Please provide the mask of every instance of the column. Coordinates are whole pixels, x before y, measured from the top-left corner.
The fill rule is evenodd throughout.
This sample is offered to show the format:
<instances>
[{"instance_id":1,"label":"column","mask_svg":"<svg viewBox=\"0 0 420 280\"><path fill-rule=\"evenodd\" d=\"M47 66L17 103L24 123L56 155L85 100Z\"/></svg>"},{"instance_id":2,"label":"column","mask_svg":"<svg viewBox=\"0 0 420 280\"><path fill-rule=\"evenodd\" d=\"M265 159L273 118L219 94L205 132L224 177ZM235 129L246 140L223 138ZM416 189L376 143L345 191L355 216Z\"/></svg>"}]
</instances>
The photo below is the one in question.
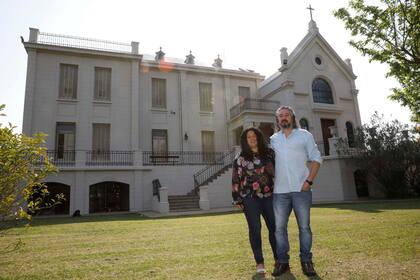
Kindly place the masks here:
<instances>
[{"instance_id":1,"label":"column","mask_svg":"<svg viewBox=\"0 0 420 280\"><path fill-rule=\"evenodd\" d=\"M206 185L199 187L199 193L200 197L199 204L201 210L208 210L210 209L210 205L208 197L208 186Z\"/></svg>"},{"instance_id":2,"label":"column","mask_svg":"<svg viewBox=\"0 0 420 280\"><path fill-rule=\"evenodd\" d=\"M32 134L32 114L34 103L33 105L34 100L35 90L36 70L36 66L37 54L35 50L31 49L27 49L28 59L27 66L26 85L25 92L24 111L22 129L23 133L29 136Z\"/></svg>"},{"instance_id":3,"label":"column","mask_svg":"<svg viewBox=\"0 0 420 280\"><path fill-rule=\"evenodd\" d=\"M180 71L178 80L179 82L179 101L180 135L180 150L182 151L187 150L191 150L191 146L187 143L192 140L184 140L184 136L185 132L190 138L194 132L188 129L192 127L189 124L189 118L188 113L189 113L187 85L187 75L186 71ZM186 109L186 115L183 114L183 110L184 106Z\"/></svg>"},{"instance_id":4,"label":"column","mask_svg":"<svg viewBox=\"0 0 420 280\"><path fill-rule=\"evenodd\" d=\"M132 60L131 65L131 150L135 152L139 149L139 92L139 60Z\"/></svg>"},{"instance_id":5,"label":"column","mask_svg":"<svg viewBox=\"0 0 420 280\"><path fill-rule=\"evenodd\" d=\"M159 190L160 199L159 208L159 212L162 213L168 213L169 211L168 194L168 189L165 187L161 187Z\"/></svg>"},{"instance_id":6,"label":"column","mask_svg":"<svg viewBox=\"0 0 420 280\"><path fill-rule=\"evenodd\" d=\"M228 76L224 76L224 96L225 112L226 134L225 132L226 138L226 147L229 151L229 149L233 143L233 140L229 138L229 129L230 117L230 113L231 101L230 103L231 97L231 90L230 77Z\"/></svg>"}]
</instances>

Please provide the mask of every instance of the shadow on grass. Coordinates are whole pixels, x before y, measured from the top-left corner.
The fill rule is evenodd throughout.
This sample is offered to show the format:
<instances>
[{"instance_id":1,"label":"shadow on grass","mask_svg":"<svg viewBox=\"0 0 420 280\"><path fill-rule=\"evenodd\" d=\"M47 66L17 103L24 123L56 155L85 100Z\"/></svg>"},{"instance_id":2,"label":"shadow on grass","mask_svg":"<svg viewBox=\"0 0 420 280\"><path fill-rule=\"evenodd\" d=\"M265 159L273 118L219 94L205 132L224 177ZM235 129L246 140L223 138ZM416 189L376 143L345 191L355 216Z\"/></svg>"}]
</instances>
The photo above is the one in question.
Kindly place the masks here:
<instances>
[{"instance_id":1,"label":"shadow on grass","mask_svg":"<svg viewBox=\"0 0 420 280\"><path fill-rule=\"evenodd\" d=\"M93 223L102 222L125 221L167 220L185 218L207 217L212 216L218 216L232 214L242 212L236 211L234 212L229 212L207 213L200 213L188 215L180 215L161 217L152 218L136 213L111 213L97 214L86 216L76 217L64 216L56 217L52 216L42 217L36 217L30 222L30 226L34 227L38 226L53 225L57 225L79 223ZM15 225L17 227L25 226L24 222L23 224Z\"/></svg>"},{"instance_id":2,"label":"shadow on grass","mask_svg":"<svg viewBox=\"0 0 420 280\"><path fill-rule=\"evenodd\" d=\"M206 217L236 214L243 213L239 211L231 211L229 212L207 213L199 213L188 215L181 215L151 218L135 213L122 213L100 214L96 214L88 216L76 217L63 216L57 217L35 217L29 224L34 227L38 226L70 224L77 223L93 223L102 222L125 221L165 220L187 218ZM405 200L377 200L363 201L354 203L320 204L314 205L313 208L332 209L339 209L365 212L370 213L378 213L387 210L401 210L420 209L420 199L409 199ZM25 226L25 222L24 223L16 224L12 227L20 227Z\"/></svg>"},{"instance_id":3,"label":"shadow on grass","mask_svg":"<svg viewBox=\"0 0 420 280\"><path fill-rule=\"evenodd\" d=\"M394 200L377 200L371 199L373 200L368 200L357 202L342 203L322 204L318 204L313 206L313 208L334 209L338 209L358 211L370 213L379 213L388 210L405 210L420 209L420 199L410 199L400 200L402 199Z\"/></svg>"},{"instance_id":4,"label":"shadow on grass","mask_svg":"<svg viewBox=\"0 0 420 280\"><path fill-rule=\"evenodd\" d=\"M253 280L262 279L267 279L284 280L295 280L297 279L291 271L289 271L278 277L271 277L271 275L267 278L252 278ZM324 279L317 275L318 276L310 277L306 277L306 279L313 280L322 280Z\"/></svg>"},{"instance_id":5,"label":"shadow on grass","mask_svg":"<svg viewBox=\"0 0 420 280\"><path fill-rule=\"evenodd\" d=\"M268 279L285 280L295 280L297 279L291 271L287 271L289 272L286 272L282 275L277 277L269 278L265 278Z\"/></svg>"},{"instance_id":6,"label":"shadow on grass","mask_svg":"<svg viewBox=\"0 0 420 280\"><path fill-rule=\"evenodd\" d=\"M141 221L150 219L146 217L139 214L133 213L114 213L110 214L98 215L93 215L77 217L64 216L56 217L51 216L45 217L34 217L30 224L32 227L48 225L57 225L79 223L91 223L102 222L125 221Z\"/></svg>"}]
</instances>

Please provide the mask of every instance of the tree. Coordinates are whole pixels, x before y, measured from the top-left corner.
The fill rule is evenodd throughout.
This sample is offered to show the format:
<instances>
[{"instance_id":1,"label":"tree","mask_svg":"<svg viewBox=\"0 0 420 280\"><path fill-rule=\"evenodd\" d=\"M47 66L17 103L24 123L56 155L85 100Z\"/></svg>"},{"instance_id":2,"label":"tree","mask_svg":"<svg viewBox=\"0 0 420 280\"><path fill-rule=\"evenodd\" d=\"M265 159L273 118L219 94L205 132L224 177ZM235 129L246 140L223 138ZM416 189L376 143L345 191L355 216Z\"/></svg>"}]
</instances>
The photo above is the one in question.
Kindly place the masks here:
<instances>
[{"instance_id":1,"label":"tree","mask_svg":"<svg viewBox=\"0 0 420 280\"><path fill-rule=\"evenodd\" d=\"M376 112L371 118L369 123L364 125L357 130L355 140L355 148L353 151L357 165L360 169L365 170L370 178L377 182L380 187L387 197L392 198L400 198L412 196L420 196L420 140L414 132L408 125L402 124L397 120L388 123L384 121L384 117ZM340 141L337 146L338 152L344 154L350 150L344 145L346 141Z\"/></svg>"},{"instance_id":2,"label":"tree","mask_svg":"<svg viewBox=\"0 0 420 280\"><path fill-rule=\"evenodd\" d=\"M369 57L371 61L377 61L382 63L386 63L390 66L386 77L394 77L399 83L402 88L394 88L390 98L401 103L403 106L407 106L412 111L412 120L418 124L420 121L420 0L377 0L377 5L366 5L364 0L349 0L349 9L343 8L334 11L334 16L345 22L345 28L351 31L353 38L349 43L364 55ZM352 10L352 15L348 10Z\"/></svg>"},{"instance_id":3,"label":"tree","mask_svg":"<svg viewBox=\"0 0 420 280\"><path fill-rule=\"evenodd\" d=\"M50 207L58 203L64 198L60 195L47 201L45 199L48 195L48 190L43 181L49 173L56 172L56 168L49 160L45 146L45 135L41 134L37 134L32 137L27 136L23 134L18 134L13 131L15 127L10 124L7 126L0 125L0 231L5 229L6 221L24 218L31 219L31 214L43 207ZM5 106L0 104L0 116L5 116L1 112Z\"/></svg>"}]
</instances>

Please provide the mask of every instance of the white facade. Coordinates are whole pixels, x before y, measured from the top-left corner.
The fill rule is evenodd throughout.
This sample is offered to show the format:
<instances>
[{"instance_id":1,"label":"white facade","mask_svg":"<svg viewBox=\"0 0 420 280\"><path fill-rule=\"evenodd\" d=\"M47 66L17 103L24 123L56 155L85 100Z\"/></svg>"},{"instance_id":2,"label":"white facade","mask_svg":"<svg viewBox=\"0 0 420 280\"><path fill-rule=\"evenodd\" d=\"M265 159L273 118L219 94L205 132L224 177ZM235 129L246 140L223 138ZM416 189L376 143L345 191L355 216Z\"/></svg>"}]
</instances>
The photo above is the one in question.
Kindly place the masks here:
<instances>
[{"instance_id":1,"label":"white facade","mask_svg":"<svg viewBox=\"0 0 420 280\"><path fill-rule=\"evenodd\" d=\"M64 184L70 188L69 214L78 209L84 214L97 211L92 209L92 201L112 192L112 185L107 192L93 191L92 186L104 182L116 182L128 185L128 211L137 211L154 209L152 181L158 179L169 195L184 195L194 188L194 175L208 165L208 159L203 161L203 150L222 153L215 157L227 155L238 142L238 136L243 128L253 125L259 126L267 136L274 131L275 122L274 111L280 105L289 105L295 108L298 118L306 118L310 129L319 143L335 136L347 137L346 121L354 127L361 126L354 75L349 60L345 63L319 33L315 23L311 22L308 34L289 56L283 48L282 53L283 64L277 73L265 80L263 76L248 70L224 69L216 59L214 66L194 64L190 61L150 56L139 54L138 43L124 44L53 35L31 29L29 40L23 43L28 54L28 65L23 127L23 133L29 135L39 132L47 133L47 146L60 168L60 172L48 178L47 182ZM324 164L317 179L318 191L314 189L314 199L320 201L338 201L357 198L353 177L354 168L351 161L343 159L334 154L334 147L329 147L331 156L324 156ZM207 185L206 194L211 208L229 206L230 200L229 170ZM63 65L71 65L77 72L77 91L75 98L61 98L59 92L63 88ZM332 104L314 103L312 82L319 77L328 83L332 92ZM108 99L98 100L95 96L98 80L95 70L101 68L110 72ZM163 106L158 108L153 105L153 79L164 80ZM173 165L156 165L151 159L153 145L166 149L164 161L175 161ZM200 82L211 88L211 110L200 110L201 103L206 104L200 92ZM95 123L109 127L109 140L93 138ZM105 145L107 153L106 161L96 159L95 145ZM325 125L333 121L338 135L325 135ZM59 124L69 125L71 137L59 135ZM72 148L72 152L66 156L59 152L59 144ZM118 209L112 206L99 205L97 209ZM240 89L250 93L244 98L239 96ZM96 46L100 43L110 45L105 48ZM162 158L158 158L156 163L162 163ZM324 125L322 119L329 120ZM155 54L164 56L161 51Z\"/></svg>"}]
</instances>

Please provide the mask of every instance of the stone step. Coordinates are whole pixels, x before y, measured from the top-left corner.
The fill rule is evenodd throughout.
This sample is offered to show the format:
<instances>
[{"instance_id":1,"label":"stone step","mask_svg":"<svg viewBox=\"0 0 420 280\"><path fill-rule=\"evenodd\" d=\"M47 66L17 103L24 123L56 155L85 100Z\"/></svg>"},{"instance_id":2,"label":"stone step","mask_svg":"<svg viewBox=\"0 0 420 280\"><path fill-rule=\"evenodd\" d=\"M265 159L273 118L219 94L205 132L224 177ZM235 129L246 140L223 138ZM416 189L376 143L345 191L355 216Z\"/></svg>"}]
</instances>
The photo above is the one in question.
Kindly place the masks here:
<instances>
[{"instance_id":1,"label":"stone step","mask_svg":"<svg viewBox=\"0 0 420 280\"><path fill-rule=\"evenodd\" d=\"M197 201L192 201L190 202L169 202L169 205L172 206L182 206L186 205L184 206L191 205L199 205L199 202Z\"/></svg>"},{"instance_id":2,"label":"stone step","mask_svg":"<svg viewBox=\"0 0 420 280\"><path fill-rule=\"evenodd\" d=\"M178 210L193 209L200 209L200 205L169 205L169 209L170 211L174 210Z\"/></svg>"},{"instance_id":3,"label":"stone step","mask_svg":"<svg viewBox=\"0 0 420 280\"><path fill-rule=\"evenodd\" d=\"M182 208L195 207L199 207L199 203L182 203L176 204L170 203L169 206L171 208L180 208L184 207Z\"/></svg>"},{"instance_id":4,"label":"stone step","mask_svg":"<svg viewBox=\"0 0 420 280\"><path fill-rule=\"evenodd\" d=\"M185 203L197 203L201 200L197 199L177 199L175 200L168 200L169 204L170 203L176 204L175 203L179 204L182 203L180 204Z\"/></svg>"},{"instance_id":5,"label":"stone step","mask_svg":"<svg viewBox=\"0 0 420 280\"><path fill-rule=\"evenodd\" d=\"M199 211L202 209L198 208L186 208L182 209L170 209L171 212L184 212L195 211Z\"/></svg>"},{"instance_id":6,"label":"stone step","mask_svg":"<svg viewBox=\"0 0 420 280\"><path fill-rule=\"evenodd\" d=\"M169 194L168 199L199 199L199 196L197 195L170 195Z\"/></svg>"},{"instance_id":7,"label":"stone step","mask_svg":"<svg viewBox=\"0 0 420 280\"><path fill-rule=\"evenodd\" d=\"M169 208L170 211L173 212L192 211L196 211L200 210L199 203L199 196L197 195L170 195L172 196L168 196Z\"/></svg>"}]
</instances>

